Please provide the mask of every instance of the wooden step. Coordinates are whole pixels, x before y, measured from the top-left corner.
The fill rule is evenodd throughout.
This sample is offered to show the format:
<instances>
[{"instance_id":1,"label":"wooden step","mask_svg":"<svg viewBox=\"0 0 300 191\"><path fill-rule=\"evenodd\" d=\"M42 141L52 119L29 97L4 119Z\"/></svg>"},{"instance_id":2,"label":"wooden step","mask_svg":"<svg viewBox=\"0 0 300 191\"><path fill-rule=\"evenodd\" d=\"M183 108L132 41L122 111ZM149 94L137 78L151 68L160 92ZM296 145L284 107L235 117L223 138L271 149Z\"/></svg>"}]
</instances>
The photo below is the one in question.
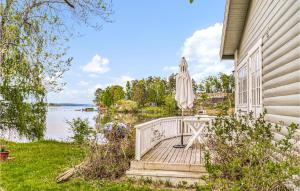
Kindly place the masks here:
<instances>
[{"instance_id":1,"label":"wooden step","mask_svg":"<svg viewBox=\"0 0 300 191\"><path fill-rule=\"evenodd\" d=\"M206 172L206 170L204 166L199 164L193 164L175 163L165 163L157 162L139 161L131 161L130 168L130 169L137 170L155 170L174 171L193 172Z\"/></svg>"},{"instance_id":2,"label":"wooden step","mask_svg":"<svg viewBox=\"0 0 300 191\"><path fill-rule=\"evenodd\" d=\"M167 170L169 171L163 170L141 170L131 169L126 172L126 176L128 177L139 178L149 178L153 181L159 180L164 182L168 182L175 186L183 183L187 186L192 186L196 184L203 185L206 183L200 178L205 175L206 177L207 173L201 172L191 172L175 171Z\"/></svg>"}]
</instances>

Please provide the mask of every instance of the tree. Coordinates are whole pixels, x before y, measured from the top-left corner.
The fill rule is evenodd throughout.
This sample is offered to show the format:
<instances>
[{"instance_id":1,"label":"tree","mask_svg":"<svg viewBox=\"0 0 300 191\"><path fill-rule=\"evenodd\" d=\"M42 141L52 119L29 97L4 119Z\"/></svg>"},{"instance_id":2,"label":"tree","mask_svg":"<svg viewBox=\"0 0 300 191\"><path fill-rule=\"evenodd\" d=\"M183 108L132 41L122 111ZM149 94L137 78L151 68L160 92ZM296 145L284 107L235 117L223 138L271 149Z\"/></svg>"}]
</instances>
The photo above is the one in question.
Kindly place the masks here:
<instances>
[{"instance_id":1,"label":"tree","mask_svg":"<svg viewBox=\"0 0 300 191\"><path fill-rule=\"evenodd\" d=\"M176 86L176 76L173 72L169 77L168 79L167 86L168 93L172 93L175 92Z\"/></svg>"},{"instance_id":2,"label":"tree","mask_svg":"<svg viewBox=\"0 0 300 191\"><path fill-rule=\"evenodd\" d=\"M170 113L174 112L176 108L176 102L174 94L168 94L165 98L165 104L169 112Z\"/></svg>"},{"instance_id":3,"label":"tree","mask_svg":"<svg viewBox=\"0 0 300 191\"><path fill-rule=\"evenodd\" d=\"M127 80L126 85L126 99L131 100L132 94L132 88L129 80L128 82Z\"/></svg>"},{"instance_id":4,"label":"tree","mask_svg":"<svg viewBox=\"0 0 300 191\"><path fill-rule=\"evenodd\" d=\"M114 105L120 100L125 98L125 93L122 86L118 85L115 85L108 87L108 90L111 96L112 102L113 106Z\"/></svg>"},{"instance_id":5,"label":"tree","mask_svg":"<svg viewBox=\"0 0 300 191\"><path fill-rule=\"evenodd\" d=\"M61 90L58 81L68 69L73 58L66 58L66 51L65 42L75 33L71 33L73 24L80 22L100 30L103 21L109 21L109 16L111 12L111 6L110 1L86 0L58 0L54 1L44 0L28 0L24 1L0 0L0 127L2 130L13 129L30 139L43 138L45 127L45 116L47 109L45 102L46 91ZM63 18L68 18L68 22ZM94 18L100 18L99 20Z\"/></svg>"},{"instance_id":6,"label":"tree","mask_svg":"<svg viewBox=\"0 0 300 191\"><path fill-rule=\"evenodd\" d=\"M103 90L99 88L95 91L95 101L94 101L97 105L102 106L109 108L114 105L120 100L124 99L125 97L125 93L122 86L116 85L112 85L114 86L109 86L104 90Z\"/></svg>"},{"instance_id":7,"label":"tree","mask_svg":"<svg viewBox=\"0 0 300 191\"><path fill-rule=\"evenodd\" d=\"M193 78L192 80L192 86L194 93L196 93L198 89L198 86L195 80Z\"/></svg>"},{"instance_id":8,"label":"tree","mask_svg":"<svg viewBox=\"0 0 300 191\"><path fill-rule=\"evenodd\" d=\"M95 97L94 102L96 105L101 106L101 100L104 90L100 88L96 89L95 93Z\"/></svg>"},{"instance_id":9,"label":"tree","mask_svg":"<svg viewBox=\"0 0 300 191\"><path fill-rule=\"evenodd\" d=\"M224 73L220 73L219 76L220 81L222 89L222 92L227 93L231 93L233 92L234 84L234 77L231 73L231 75L228 75Z\"/></svg>"},{"instance_id":10,"label":"tree","mask_svg":"<svg viewBox=\"0 0 300 191\"><path fill-rule=\"evenodd\" d=\"M132 97L133 101L136 101L137 102L139 106L144 106L146 102L146 91L145 80L138 80L140 81L135 80L134 82L133 80L132 91Z\"/></svg>"},{"instance_id":11,"label":"tree","mask_svg":"<svg viewBox=\"0 0 300 191\"><path fill-rule=\"evenodd\" d=\"M165 90L166 84L160 77L154 77L156 78L152 78L150 82L147 83L147 88L146 86L147 94L147 101L156 105L156 106L160 106L164 103L164 99L166 92Z\"/></svg>"}]
</instances>

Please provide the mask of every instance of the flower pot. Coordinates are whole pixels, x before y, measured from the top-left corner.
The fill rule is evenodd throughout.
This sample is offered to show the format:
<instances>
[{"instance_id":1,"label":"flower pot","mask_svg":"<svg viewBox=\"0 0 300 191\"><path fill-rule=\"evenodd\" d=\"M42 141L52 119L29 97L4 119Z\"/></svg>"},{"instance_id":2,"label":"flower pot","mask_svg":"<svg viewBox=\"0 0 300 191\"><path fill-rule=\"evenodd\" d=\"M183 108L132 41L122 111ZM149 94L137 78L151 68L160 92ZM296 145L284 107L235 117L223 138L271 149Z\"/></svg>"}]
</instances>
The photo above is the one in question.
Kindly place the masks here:
<instances>
[{"instance_id":1,"label":"flower pot","mask_svg":"<svg viewBox=\"0 0 300 191\"><path fill-rule=\"evenodd\" d=\"M8 159L9 153L9 151L2 151L4 152L0 152L0 161L4 161Z\"/></svg>"}]
</instances>

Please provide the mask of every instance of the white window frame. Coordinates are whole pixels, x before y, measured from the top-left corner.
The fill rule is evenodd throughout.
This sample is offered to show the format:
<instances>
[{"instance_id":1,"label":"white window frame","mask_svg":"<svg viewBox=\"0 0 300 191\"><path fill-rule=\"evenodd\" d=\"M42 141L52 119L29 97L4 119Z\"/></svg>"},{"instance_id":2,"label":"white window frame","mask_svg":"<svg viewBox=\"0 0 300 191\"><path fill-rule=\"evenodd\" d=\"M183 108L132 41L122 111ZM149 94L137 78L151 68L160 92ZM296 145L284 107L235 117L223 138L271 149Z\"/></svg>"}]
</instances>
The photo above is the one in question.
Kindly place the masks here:
<instances>
[{"instance_id":1,"label":"white window frame","mask_svg":"<svg viewBox=\"0 0 300 191\"><path fill-rule=\"evenodd\" d=\"M237 101L236 105L241 108L247 108L247 112L253 111L254 107L260 111L256 112L255 116L259 116L257 115L262 112L263 108L262 89L262 39L259 39L257 43L249 50L246 56L245 56L237 67L237 72L236 76L237 81L236 86L237 84L237 91L236 95L237 97ZM252 105L253 98L252 93L252 82L249 80L252 80L251 75L253 72L251 66L251 58L252 54L257 51L258 51L257 60L258 58L260 68L258 74L260 79L259 80L259 87L257 86L253 86L256 88L255 91L255 96L260 96L259 97L261 103L254 105ZM243 91L242 89L242 93L240 92L242 87L243 90L243 85L241 86L241 84L240 79L241 81L240 74L241 70L243 70L246 69L247 73L246 75L247 79L247 94L247 101L243 100ZM257 82L257 78L256 77L255 82ZM257 94L258 90L260 92ZM255 99L257 100L258 97ZM254 73L256 72L255 70Z\"/></svg>"},{"instance_id":2,"label":"white window frame","mask_svg":"<svg viewBox=\"0 0 300 191\"><path fill-rule=\"evenodd\" d=\"M248 112L253 111L255 116L258 117L260 113L261 113L263 109L262 88L262 39L259 39L257 43L249 50L247 55L248 59L248 82L249 99ZM259 63L259 70L257 70L256 65L254 71L251 65L251 56L257 51L258 51L257 58L256 58ZM253 72L256 76L255 77L255 83L257 83L257 74L259 77L259 84L257 84L253 86L252 83L252 77L251 79ZM255 90L255 98L254 98L253 97L252 90L254 86ZM255 103L256 104L253 104L253 100L255 99L255 101L256 103L259 97L260 102L259 104ZM258 71L259 71L259 73L255 73ZM258 91L256 90L259 90L259 93L257 93ZM259 89L258 87L257 85L259 85Z\"/></svg>"},{"instance_id":3,"label":"white window frame","mask_svg":"<svg viewBox=\"0 0 300 191\"><path fill-rule=\"evenodd\" d=\"M237 99L238 103L236 104L239 106L244 106L244 107L248 105L248 71L248 59L247 57L242 60L242 62L238 65L237 72L237 94L236 94L238 98ZM247 86L246 93L247 97L245 101L243 96L244 92L244 89L243 80L245 80L240 77L241 72L245 72L242 74L247 76L246 77L246 82ZM244 79L245 76L243 76ZM242 71L243 70L245 71Z\"/></svg>"}]
</instances>

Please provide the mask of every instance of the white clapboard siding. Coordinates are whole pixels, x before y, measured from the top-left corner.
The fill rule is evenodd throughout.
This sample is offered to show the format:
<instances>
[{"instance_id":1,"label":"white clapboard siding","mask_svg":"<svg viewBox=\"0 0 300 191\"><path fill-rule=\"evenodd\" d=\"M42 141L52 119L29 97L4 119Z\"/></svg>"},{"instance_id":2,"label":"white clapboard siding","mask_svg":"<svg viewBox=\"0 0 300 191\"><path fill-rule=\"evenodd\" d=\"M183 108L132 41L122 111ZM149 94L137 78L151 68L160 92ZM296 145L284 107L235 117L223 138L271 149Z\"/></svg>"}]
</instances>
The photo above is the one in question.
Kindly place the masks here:
<instances>
[{"instance_id":1,"label":"white clapboard siding","mask_svg":"<svg viewBox=\"0 0 300 191\"><path fill-rule=\"evenodd\" d=\"M288 125L292 123L300 124L300 118L298 117L287 116L283 115L267 114L266 115L266 120L268 120L270 122L284 125Z\"/></svg>"},{"instance_id":2,"label":"white clapboard siding","mask_svg":"<svg viewBox=\"0 0 300 191\"><path fill-rule=\"evenodd\" d=\"M263 90L274 88L285 85L298 82L300 81L300 74L299 70L296 70L292 72L273 79L268 81L263 81Z\"/></svg>"},{"instance_id":3,"label":"white clapboard siding","mask_svg":"<svg viewBox=\"0 0 300 191\"><path fill-rule=\"evenodd\" d=\"M294 122L300 124L300 0L251 0L249 8L247 18L245 22L243 33L239 45L238 51L237 66L246 57L250 49L258 42L262 39L262 45L261 49L262 53L262 90L263 108L267 110L266 119L273 123L278 123L283 122L286 126Z\"/></svg>"},{"instance_id":4,"label":"white clapboard siding","mask_svg":"<svg viewBox=\"0 0 300 191\"><path fill-rule=\"evenodd\" d=\"M300 81L298 82L292 83L285 85L274 88L264 90L263 93L263 97L265 98L278 96L282 96L296 94L300 94ZM300 97L299 100L300 102Z\"/></svg>"},{"instance_id":5,"label":"white clapboard siding","mask_svg":"<svg viewBox=\"0 0 300 191\"><path fill-rule=\"evenodd\" d=\"M267 113L271 113L277 115L284 115L289 116L296 117L300 118L300 106L266 106L265 109L269 112Z\"/></svg>"},{"instance_id":6,"label":"white clapboard siding","mask_svg":"<svg viewBox=\"0 0 300 191\"><path fill-rule=\"evenodd\" d=\"M268 68L270 69L267 72L267 67L264 68L265 75L264 73L263 77L263 81L269 81L275 78L277 78L283 75L291 73L295 71L300 70L300 58L293 60L284 65L280 65L276 66L270 64Z\"/></svg>"}]
</instances>

